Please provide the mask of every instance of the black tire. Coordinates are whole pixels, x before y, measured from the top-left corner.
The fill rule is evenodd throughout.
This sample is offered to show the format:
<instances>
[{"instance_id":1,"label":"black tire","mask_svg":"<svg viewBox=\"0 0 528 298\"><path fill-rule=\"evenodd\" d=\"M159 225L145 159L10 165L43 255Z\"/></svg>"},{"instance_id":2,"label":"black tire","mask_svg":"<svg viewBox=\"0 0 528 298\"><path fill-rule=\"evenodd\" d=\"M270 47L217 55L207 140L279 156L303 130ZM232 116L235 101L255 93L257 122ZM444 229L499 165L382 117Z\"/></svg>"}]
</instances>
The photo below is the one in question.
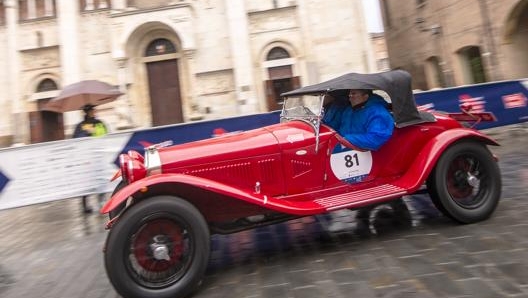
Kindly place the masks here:
<instances>
[{"instance_id":1,"label":"black tire","mask_svg":"<svg viewBox=\"0 0 528 298\"><path fill-rule=\"evenodd\" d=\"M461 223L472 223L488 219L497 207L501 194L501 177L499 168L490 151L482 144L474 142L461 142L453 145L446 150L439 159L429 179L428 184L429 191L432 201L442 213Z\"/></svg>"},{"instance_id":2,"label":"black tire","mask_svg":"<svg viewBox=\"0 0 528 298\"><path fill-rule=\"evenodd\" d=\"M125 201L120 204L114 209L109 212L109 219L111 220L115 217L120 214L122 210L126 207L126 201ZM112 193L111 196L112 197L120 190L127 185L125 181L123 180L121 180L116 187Z\"/></svg>"},{"instance_id":3,"label":"black tire","mask_svg":"<svg viewBox=\"0 0 528 298\"><path fill-rule=\"evenodd\" d=\"M444 207L439 198L437 188L434 181L433 175L431 175L429 179L427 181L427 189L429 190L429 194L432 202L437 209L445 216L454 220L456 219L451 216L451 215Z\"/></svg>"},{"instance_id":4,"label":"black tire","mask_svg":"<svg viewBox=\"0 0 528 298\"><path fill-rule=\"evenodd\" d=\"M131 206L114 225L110 231L107 239L104 260L107 274L116 291L123 297L131 298L135 297L152 298L184 297L193 291L200 283L205 273L208 263L210 251L210 236L208 227L205 220L199 211L190 203L177 197L165 196L159 196L143 200Z\"/></svg>"}]
</instances>

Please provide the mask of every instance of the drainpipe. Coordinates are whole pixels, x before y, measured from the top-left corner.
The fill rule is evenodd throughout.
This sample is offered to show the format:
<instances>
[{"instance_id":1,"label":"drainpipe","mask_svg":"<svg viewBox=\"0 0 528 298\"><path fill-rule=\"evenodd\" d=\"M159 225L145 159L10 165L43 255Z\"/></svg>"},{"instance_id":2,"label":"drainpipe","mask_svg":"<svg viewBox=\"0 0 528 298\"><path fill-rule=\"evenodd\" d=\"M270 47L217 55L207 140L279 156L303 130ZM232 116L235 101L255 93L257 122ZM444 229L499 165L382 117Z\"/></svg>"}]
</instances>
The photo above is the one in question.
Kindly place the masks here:
<instances>
[{"instance_id":1,"label":"drainpipe","mask_svg":"<svg viewBox=\"0 0 528 298\"><path fill-rule=\"evenodd\" d=\"M484 33L484 42L485 52L481 54L486 59L489 77L491 81L495 81L502 80L502 75L499 68L497 57L497 53L496 46L494 40L493 27L492 27L489 15L489 9L488 5L487 0L479 0L480 11L482 20L482 25Z\"/></svg>"}]
</instances>

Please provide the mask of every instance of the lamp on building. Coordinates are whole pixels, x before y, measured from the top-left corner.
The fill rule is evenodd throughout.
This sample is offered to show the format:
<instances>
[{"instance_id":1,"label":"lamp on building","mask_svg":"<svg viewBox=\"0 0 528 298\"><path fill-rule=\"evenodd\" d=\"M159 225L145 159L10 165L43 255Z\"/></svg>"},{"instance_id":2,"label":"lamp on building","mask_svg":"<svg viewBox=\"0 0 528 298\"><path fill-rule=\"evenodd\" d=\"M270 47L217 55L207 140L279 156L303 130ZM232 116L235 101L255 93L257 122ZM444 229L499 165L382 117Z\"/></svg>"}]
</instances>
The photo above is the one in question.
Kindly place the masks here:
<instances>
[{"instance_id":1,"label":"lamp on building","mask_svg":"<svg viewBox=\"0 0 528 298\"><path fill-rule=\"evenodd\" d=\"M422 32L431 32L432 35L437 35L441 33L442 31L442 27L438 24L434 24L429 27L426 27L425 24L425 19L420 17L418 17L417 19L416 17L415 24L416 24L418 29Z\"/></svg>"}]
</instances>

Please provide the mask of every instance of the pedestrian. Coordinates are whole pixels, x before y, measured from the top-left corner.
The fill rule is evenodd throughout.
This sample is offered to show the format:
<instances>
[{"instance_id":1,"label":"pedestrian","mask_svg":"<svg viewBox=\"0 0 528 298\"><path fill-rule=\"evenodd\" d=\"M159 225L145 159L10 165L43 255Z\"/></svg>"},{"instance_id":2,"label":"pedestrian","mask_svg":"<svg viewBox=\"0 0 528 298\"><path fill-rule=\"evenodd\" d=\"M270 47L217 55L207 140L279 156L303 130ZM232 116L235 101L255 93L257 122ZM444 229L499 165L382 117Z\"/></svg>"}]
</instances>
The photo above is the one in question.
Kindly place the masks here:
<instances>
[{"instance_id":1,"label":"pedestrian","mask_svg":"<svg viewBox=\"0 0 528 298\"><path fill-rule=\"evenodd\" d=\"M83 107L84 117L83 121L77 124L72 137L74 138L87 137L95 137L102 136L108 133L108 130L105 124L100 120L96 118L95 112L95 106L88 104ZM82 196L82 207L84 213L91 213L93 209L89 207L87 201L88 196ZM104 194L98 194L98 200L100 205L104 200Z\"/></svg>"}]
</instances>

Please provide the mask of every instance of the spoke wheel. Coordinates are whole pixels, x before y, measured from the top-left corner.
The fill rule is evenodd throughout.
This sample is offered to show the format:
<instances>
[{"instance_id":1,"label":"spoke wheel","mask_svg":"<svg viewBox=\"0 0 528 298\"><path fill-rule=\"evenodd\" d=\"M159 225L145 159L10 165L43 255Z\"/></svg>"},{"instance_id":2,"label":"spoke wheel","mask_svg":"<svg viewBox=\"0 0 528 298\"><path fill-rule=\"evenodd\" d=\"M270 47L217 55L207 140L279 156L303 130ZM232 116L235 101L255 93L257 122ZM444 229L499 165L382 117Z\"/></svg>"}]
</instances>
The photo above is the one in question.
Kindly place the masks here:
<instances>
[{"instance_id":1,"label":"spoke wheel","mask_svg":"<svg viewBox=\"0 0 528 298\"><path fill-rule=\"evenodd\" d=\"M189 234L188 229L182 221L169 213L160 213L145 219L142 224L137 233L133 235L130 239L127 252L125 254L125 261L130 275L135 279L137 283L145 287L156 288L162 288L170 284L178 281L188 269L190 265L191 257L195 248L192 239L189 239Z\"/></svg>"},{"instance_id":2,"label":"spoke wheel","mask_svg":"<svg viewBox=\"0 0 528 298\"><path fill-rule=\"evenodd\" d=\"M488 218L496 208L501 195L501 180L499 168L488 149L479 143L469 142L462 142L453 145L444 152L440 158L428 181L428 187L432 200L442 213L462 223L472 223Z\"/></svg>"},{"instance_id":3,"label":"spoke wheel","mask_svg":"<svg viewBox=\"0 0 528 298\"><path fill-rule=\"evenodd\" d=\"M105 265L108 277L118 293L124 297L183 297L193 291L199 284L203 277L208 263L210 242L208 228L203 217L195 207L186 201L175 197L161 196L145 199L133 205L123 214L112 228L108 236L105 252Z\"/></svg>"}]
</instances>

